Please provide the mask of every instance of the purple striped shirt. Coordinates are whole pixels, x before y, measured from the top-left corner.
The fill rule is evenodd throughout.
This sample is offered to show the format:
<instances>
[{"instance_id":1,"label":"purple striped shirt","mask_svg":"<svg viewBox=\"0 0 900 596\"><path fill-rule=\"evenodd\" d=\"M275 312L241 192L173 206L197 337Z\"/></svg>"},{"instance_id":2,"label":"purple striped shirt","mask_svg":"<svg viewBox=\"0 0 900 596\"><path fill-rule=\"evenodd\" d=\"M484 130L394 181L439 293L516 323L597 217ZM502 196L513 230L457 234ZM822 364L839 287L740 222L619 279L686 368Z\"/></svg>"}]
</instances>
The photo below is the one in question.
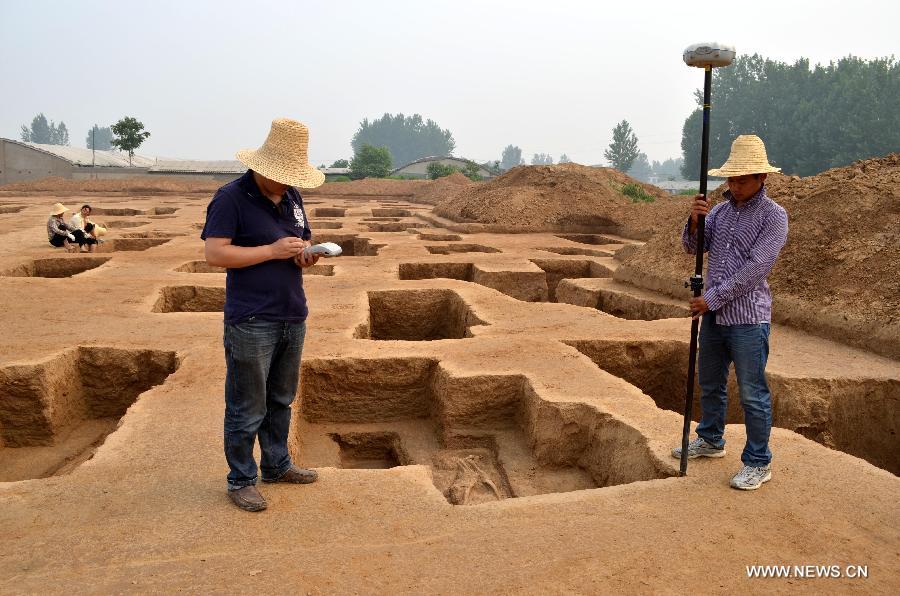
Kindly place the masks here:
<instances>
[{"instance_id":1,"label":"purple striped shirt","mask_svg":"<svg viewBox=\"0 0 900 596\"><path fill-rule=\"evenodd\" d=\"M710 311L716 311L716 323L722 325L771 323L772 296L766 278L787 238L788 220L786 210L768 197L764 186L751 198L738 208L729 190L724 193L726 199L713 207L706 218L704 248L709 254L704 297ZM688 254L696 254L697 244L696 234L689 235L689 219L682 233L682 242Z\"/></svg>"}]
</instances>

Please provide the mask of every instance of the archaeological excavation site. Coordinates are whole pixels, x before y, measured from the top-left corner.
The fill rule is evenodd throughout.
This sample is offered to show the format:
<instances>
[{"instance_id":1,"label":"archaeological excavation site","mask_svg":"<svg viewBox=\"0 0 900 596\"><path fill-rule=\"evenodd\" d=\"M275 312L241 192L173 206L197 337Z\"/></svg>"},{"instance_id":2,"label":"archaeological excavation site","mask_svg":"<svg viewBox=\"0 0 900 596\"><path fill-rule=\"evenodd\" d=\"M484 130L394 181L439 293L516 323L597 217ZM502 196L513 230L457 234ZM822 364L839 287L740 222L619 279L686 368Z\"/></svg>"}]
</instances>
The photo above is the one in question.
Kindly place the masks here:
<instances>
[{"instance_id":1,"label":"archaeological excavation site","mask_svg":"<svg viewBox=\"0 0 900 596\"><path fill-rule=\"evenodd\" d=\"M208 592L232 586L274 593L397 593L601 593L753 590L742 570L748 564L867 564L866 593L891 593L897 586L897 546L900 542L900 155L894 154L805 178L771 175L766 187L792 218L789 239L769 280L775 297L767 375L773 398L772 480L757 492L731 490L745 438L739 388L731 374L725 458L692 460L684 478L670 451L681 442L691 323L684 283L693 268L679 241L691 199L645 186L653 201L635 203L620 191L630 179L609 169L568 165L519 167L492 181L473 183L458 173L435 181L369 180L330 183L302 194L314 241L337 243L343 255L321 260L302 274L310 313L288 445L294 462L320 473L314 485L260 485L270 507L253 516L231 506L225 493L223 308L227 273L206 263L200 232L216 182L189 181L160 188L120 181L57 190L21 183L0 187L0 291L3 297L0 371L0 592ZM109 232L94 253L70 254L47 245L45 227L48 211L56 201L73 208L88 201ZM864 588L845 578L799 589L841 591Z\"/></svg>"}]
</instances>

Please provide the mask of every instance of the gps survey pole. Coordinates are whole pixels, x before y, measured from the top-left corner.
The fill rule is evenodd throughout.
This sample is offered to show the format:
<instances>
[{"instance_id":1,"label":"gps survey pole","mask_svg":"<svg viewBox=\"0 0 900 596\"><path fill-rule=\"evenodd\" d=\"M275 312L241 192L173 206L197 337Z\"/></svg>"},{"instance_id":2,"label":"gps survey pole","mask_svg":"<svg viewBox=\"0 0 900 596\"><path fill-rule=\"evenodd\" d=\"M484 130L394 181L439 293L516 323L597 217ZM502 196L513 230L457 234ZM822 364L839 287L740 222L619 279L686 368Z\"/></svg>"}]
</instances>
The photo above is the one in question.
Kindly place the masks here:
<instances>
[{"instance_id":1,"label":"gps survey pole","mask_svg":"<svg viewBox=\"0 0 900 596\"><path fill-rule=\"evenodd\" d=\"M704 80L702 138L700 168L700 185L699 194L707 197L707 180L709 145L710 103L712 68L730 65L736 55L733 47L717 43L702 43L689 46L684 52L683 58L686 65L704 69ZM688 447L693 405L693 400L697 355L697 347L699 327L699 319L692 319L687 383L680 463L680 476L686 475L688 458ZM701 296L703 289L703 267L705 240L705 216L699 214L697 225L697 248L694 274L684 286L692 288L694 298Z\"/></svg>"}]
</instances>

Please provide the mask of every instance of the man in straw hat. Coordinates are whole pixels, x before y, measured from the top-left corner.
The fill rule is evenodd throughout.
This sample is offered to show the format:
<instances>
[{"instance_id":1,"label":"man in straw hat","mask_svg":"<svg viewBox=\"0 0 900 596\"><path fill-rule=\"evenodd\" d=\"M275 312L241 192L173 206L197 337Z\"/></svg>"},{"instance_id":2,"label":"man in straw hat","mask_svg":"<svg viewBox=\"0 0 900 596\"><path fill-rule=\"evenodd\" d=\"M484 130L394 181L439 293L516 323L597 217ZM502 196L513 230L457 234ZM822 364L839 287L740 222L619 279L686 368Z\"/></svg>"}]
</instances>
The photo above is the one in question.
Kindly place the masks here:
<instances>
[{"instance_id":1,"label":"man in straw hat","mask_svg":"<svg viewBox=\"0 0 900 596\"><path fill-rule=\"evenodd\" d=\"M230 471L227 477L229 498L239 507L249 511L261 511L268 505L256 487L258 472L253 450L257 437L260 445L262 482L312 483L318 478L316 472L293 465L287 447L292 402L296 393L308 311L302 281L301 269L314 265L319 258L302 252L312 237L299 190L321 186L325 176L307 162L308 130L301 122L281 118L273 122L267 140L258 150L240 150L236 157L250 169L243 176L219 189L209 204L203 233L206 259L211 266L227 267L224 336L226 363L224 439L225 455Z\"/></svg>"},{"instance_id":2,"label":"man in straw hat","mask_svg":"<svg viewBox=\"0 0 900 596\"><path fill-rule=\"evenodd\" d=\"M709 252L707 286L702 296L690 300L690 307L694 317L702 317L699 344L698 374L701 391L702 418L696 429L698 437L689 444L688 457L723 457L729 364L734 363L745 420L746 443L741 456L743 467L731 480L731 487L752 491L771 479L769 440L772 418L771 396L765 375L771 317L772 296L766 280L787 237L788 223L786 211L767 196L764 183L768 173L781 171L769 164L763 140L753 135L740 135L733 143L730 156L722 168L710 170L708 175L728 178L723 200L711 209L704 195L695 195L690 216L682 235L682 242L688 253L696 254L698 215L707 215L703 250ZM676 459L681 457L681 447L671 452Z\"/></svg>"}]
</instances>

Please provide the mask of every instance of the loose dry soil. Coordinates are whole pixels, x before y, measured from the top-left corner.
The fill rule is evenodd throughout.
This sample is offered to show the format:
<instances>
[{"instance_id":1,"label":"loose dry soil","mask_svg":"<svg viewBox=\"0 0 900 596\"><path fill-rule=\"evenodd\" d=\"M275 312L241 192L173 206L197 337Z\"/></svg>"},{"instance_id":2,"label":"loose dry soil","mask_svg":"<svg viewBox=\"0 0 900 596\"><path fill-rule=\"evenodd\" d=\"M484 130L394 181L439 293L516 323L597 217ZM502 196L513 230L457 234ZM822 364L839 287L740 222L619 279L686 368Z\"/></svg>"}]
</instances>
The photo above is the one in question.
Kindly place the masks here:
<instances>
[{"instance_id":1,"label":"loose dry soil","mask_svg":"<svg viewBox=\"0 0 900 596\"><path fill-rule=\"evenodd\" d=\"M414 193L437 183L339 183L307 196L317 238L341 243L346 255L321 263L303 277L311 311L289 448L298 464L317 467L321 480L310 486L262 485L270 509L253 515L234 509L225 495L222 438L224 363L221 335L225 274L205 265L199 233L209 193L189 185L169 192L137 184L137 191L16 187L0 191L0 287L4 307L0 313L0 574L3 593L239 592L312 593L403 593L834 592L897 593L900 536L899 361L783 325L774 324L768 373L774 396L773 479L755 494L731 490L727 481L738 470L744 435L735 387L728 415L728 456L692 463L683 479L668 451L680 438L689 328L682 297L675 299L616 280L623 259L634 259L657 222L641 222L638 209L685 211L680 199L633 206L610 194L621 181L608 171L593 176L574 165L516 170L512 177L559 178L558 190L522 188L517 200L530 209L568 189L597 189L593 212L578 199L569 214L556 205L538 218L553 231L522 233L521 219L501 217L511 202L482 222L451 221L414 200ZM66 255L47 246L44 227L49 206L60 199L69 206L88 201L107 213L96 218L118 222L98 255ZM868 565L869 579L748 580L747 564ZM494 182L448 190L447 206L464 193L490 193ZM352 184L355 194L333 194L334 187Z\"/></svg>"}]
</instances>

